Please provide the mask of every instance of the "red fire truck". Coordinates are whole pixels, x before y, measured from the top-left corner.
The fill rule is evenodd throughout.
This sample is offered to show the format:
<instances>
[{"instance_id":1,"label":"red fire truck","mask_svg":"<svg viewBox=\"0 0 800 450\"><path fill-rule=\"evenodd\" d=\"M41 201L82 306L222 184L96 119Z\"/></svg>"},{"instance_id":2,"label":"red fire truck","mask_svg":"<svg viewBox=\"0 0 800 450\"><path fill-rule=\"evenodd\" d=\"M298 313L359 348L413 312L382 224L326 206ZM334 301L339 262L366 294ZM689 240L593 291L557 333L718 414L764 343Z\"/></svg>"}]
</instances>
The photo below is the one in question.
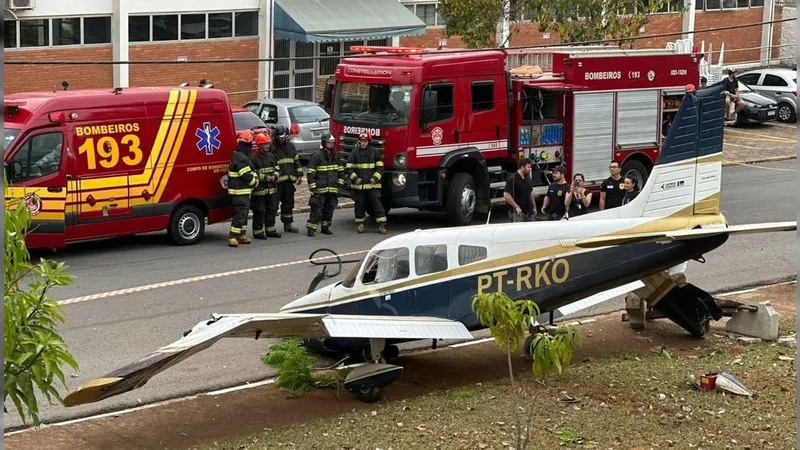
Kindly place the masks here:
<instances>
[{"instance_id":1,"label":"red fire truck","mask_svg":"<svg viewBox=\"0 0 800 450\"><path fill-rule=\"evenodd\" d=\"M373 54L369 56L345 58L336 68L336 84L330 128L337 140L337 148L345 159L356 144L359 132L371 133L373 145L383 151L386 172L382 195L386 208L410 207L422 210L446 211L451 225L468 225L476 213L486 213L494 203L501 203L506 176L513 173L521 156L534 160L533 178L537 195L545 194L553 166L565 164L570 179L575 172L584 174L587 186L595 191L607 176L610 160L621 161L623 174L632 175L642 186L660 150L662 126L679 107L687 84L698 85L701 53L680 53L676 50L625 50L599 46L587 48L561 47L522 52L498 50L467 51L394 47L353 47L352 51Z\"/></svg>"}]
</instances>

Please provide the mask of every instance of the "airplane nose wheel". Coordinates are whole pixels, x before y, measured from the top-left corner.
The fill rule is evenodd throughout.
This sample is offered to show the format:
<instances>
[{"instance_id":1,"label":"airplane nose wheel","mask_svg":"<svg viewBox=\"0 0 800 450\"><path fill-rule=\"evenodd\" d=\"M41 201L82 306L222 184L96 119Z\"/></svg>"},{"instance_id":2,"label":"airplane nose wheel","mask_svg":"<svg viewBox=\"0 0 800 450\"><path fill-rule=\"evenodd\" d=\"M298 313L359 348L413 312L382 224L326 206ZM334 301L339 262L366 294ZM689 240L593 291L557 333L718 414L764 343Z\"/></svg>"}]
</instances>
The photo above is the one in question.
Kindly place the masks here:
<instances>
[{"instance_id":1,"label":"airplane nose wheel","mask_svg":"<svg viewBox=\"0 0 800 450\"><path fill-rule=\"evenodd\" d=\"M353 394L361 401L367 403L373 403L378 401L382 393L383 389L376 386L370 386L358 390Z\"/></svg>"}]
</instances>

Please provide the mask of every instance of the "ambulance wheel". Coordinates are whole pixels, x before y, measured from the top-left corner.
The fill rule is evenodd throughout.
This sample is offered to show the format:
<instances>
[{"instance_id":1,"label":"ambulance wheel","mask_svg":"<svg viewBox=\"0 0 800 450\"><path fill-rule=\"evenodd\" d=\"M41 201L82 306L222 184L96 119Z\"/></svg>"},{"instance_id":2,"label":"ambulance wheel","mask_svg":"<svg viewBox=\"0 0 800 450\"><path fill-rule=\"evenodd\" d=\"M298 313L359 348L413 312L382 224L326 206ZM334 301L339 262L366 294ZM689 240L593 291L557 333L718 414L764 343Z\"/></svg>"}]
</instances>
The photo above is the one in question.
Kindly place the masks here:
<instances>
[{"instance_id":1,"label":"ambulance wheel","mask_svg":"<svg viewBox=\"0 0 800 450\"><path fill-rule=\"evenodd\" d=\"M463 172L459 172L454 175L449 184L446 194L446 208L448 219L451 225L460 226L469 225L472 221L475 215L477 200L477 196L474 179L470 174Z\"/></svg>"},{"instance_id":2,"label":"ambulance wheel","mask_svg":"<svg viewBox=\"0 0 800 450\"><path fill-rule=\"evenodd\" d=\"M648 176L648 171L644 164L636 160L628 160L623 166L621 172L624 177L630 176L633 178L637 188L641 190L647 180Z\"/></svg>"},{"instance_id":3,"label":"ambulance wheel","mask_svg":"<svg viewBox=\"0 0 800 450\"><path fill-rule=\"evenodd\" d=\"M183 205L174 211L170 219L168 233L171 240L177 245L192 245L197 243L202 237L204 233L205 223L204 215L197 207L190 205Z\"/></svg>"}]
</instances>

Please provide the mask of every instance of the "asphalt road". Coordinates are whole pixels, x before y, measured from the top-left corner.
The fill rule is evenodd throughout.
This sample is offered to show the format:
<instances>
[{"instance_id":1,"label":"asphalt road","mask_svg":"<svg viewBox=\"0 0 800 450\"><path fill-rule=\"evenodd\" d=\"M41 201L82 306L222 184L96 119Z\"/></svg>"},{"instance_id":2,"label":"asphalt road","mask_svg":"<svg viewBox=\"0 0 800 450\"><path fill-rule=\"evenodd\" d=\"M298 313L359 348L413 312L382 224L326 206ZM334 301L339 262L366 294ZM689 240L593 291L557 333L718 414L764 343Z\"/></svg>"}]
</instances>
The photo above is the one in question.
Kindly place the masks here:
<instances>
[{"instance_id":1,"label":"asphalt road","mask_svg":"<svg viewBox=\"0 0 800 450\"><path fill-rule=\"evenodd\" d=\"M318 268L305 263L184 282L180 284L85 300L65 305L67 321L61 330L81 367L80 372L68 377L69 389L145 356L149 352L180 338L181 333L215 312L226 313L271 312L305 292ZM168 245L165 233L77 245L50 256L66 262L77 282L53 293L58 300L72 299L123 289L306 259L316 248L327 247L341 253L364 250L383 239L373 226L363 235L356 235L352 210L338 210L335 215L332 236L306 237L303 233L232 249L226 246L227 223L208 227L205 241L193 247L178 248ZM267 348L268 341L241 341L225 340L156 377L145 387L100 403L67 409L60 405L41 404L41 420L48 422L68 419L262 379L272 373L258 358ZM770 281L796 278L796 234L782 234L731 237L726 245L706 256L706 264L690 263L688 274L692 282L711 292ZM751 166L723 168L722 211L732 224L796 220L796 160ZM441 215L405 210L391 212L389 228L391 234L445 225ZM22 424L8 404L10 412L5 414L5 429ZM505 213L495 210L493 222L504 220ZM302 230L306 218L303 214L297 224Z\"/></svg>"}]
</instances>

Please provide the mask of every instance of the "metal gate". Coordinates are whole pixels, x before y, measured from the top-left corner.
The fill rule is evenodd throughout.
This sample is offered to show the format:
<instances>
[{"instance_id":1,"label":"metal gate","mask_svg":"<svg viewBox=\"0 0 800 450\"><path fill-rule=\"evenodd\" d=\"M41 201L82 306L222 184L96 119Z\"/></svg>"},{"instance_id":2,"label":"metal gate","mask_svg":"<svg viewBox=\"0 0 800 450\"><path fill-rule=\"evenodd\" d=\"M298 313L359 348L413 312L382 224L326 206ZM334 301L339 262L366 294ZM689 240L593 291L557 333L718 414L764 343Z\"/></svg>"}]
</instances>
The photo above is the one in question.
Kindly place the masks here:
<instances>
[{"instance_id":1,"label":"metal gate","mask_svg":"<svg viewBox=\"0 0 800 450\"><path fill-rule=\"evenodd\" d=\"M314 101L314 71L315 61L314 57L315 49L314 43L307 43L292 41L284 39L275 39L275 58L273 80L273 98L287 98ZM287 60L279 58L292 58ZM299 60L295 58L308 58Z\"/></svg>"}]
</instances>

